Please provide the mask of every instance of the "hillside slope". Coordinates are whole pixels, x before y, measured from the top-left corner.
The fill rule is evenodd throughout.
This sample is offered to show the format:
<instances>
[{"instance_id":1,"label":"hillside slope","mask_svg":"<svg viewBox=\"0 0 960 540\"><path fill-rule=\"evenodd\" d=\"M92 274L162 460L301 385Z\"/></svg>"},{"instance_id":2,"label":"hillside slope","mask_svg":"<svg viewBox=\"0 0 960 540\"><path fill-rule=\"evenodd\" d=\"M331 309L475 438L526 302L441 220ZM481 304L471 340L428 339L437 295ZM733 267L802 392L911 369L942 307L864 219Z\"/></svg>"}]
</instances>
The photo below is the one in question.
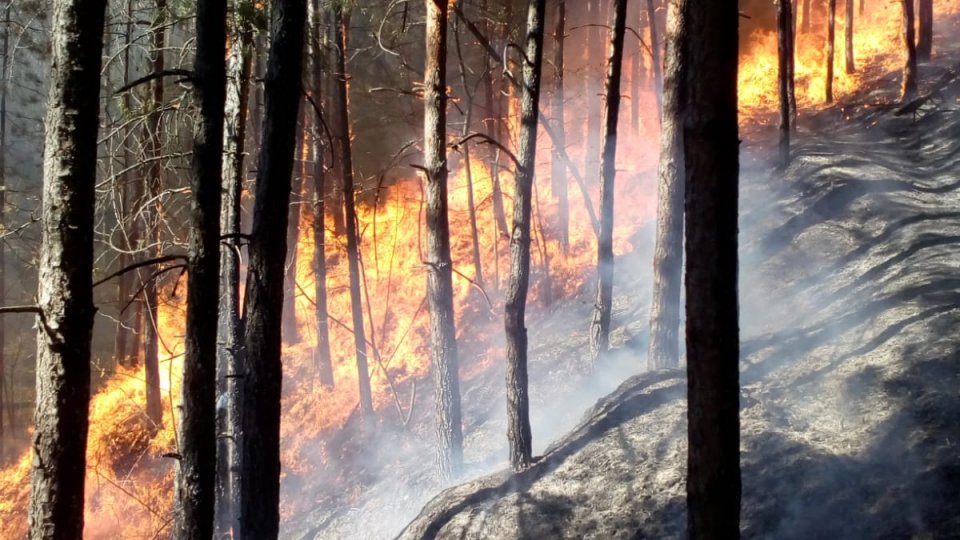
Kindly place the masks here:
<instances>
[{"instance_id":1,"label":"hillside slope","mask_svg":"<svg viewBox=\"0 0 960 540\"><path fill-rule=\"evenodd\" d=\"M774 173L752 157L764 151L745 148L741 186L742 433L743 535L749 538L960 538L960 355L957 351L960 318L960 116L948 106L957 103L957 84L916 116L896 116L890 94L894 80L878 82L877 91L809 118L796 147L794 164L784 173ZM581 423L522 474L498 473L447 490L427 504L399 538L658 538L682 536L685 523L685 383L682 371L637 374L586 414ZM944 70L925 65L924 80L936 80Z\"/></svg>"}]
</instances>

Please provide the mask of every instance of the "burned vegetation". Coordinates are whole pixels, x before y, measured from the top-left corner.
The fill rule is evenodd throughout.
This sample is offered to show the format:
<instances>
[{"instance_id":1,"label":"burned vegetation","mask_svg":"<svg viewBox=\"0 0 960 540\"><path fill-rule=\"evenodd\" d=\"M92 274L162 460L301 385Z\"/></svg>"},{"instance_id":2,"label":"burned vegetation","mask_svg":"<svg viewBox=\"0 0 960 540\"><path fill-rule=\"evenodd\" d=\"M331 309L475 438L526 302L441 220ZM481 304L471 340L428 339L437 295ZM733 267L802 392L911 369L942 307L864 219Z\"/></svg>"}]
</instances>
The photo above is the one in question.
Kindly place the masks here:
<instances>
[{"instance_id":1,"label":"burned vegetation","mask_svg":"<svg viewBox=\"0 0 960 540\"><path fill-rule=\"evenodd\" d=\"M0 1L0 538L403 538L949 538L959 530L960 466L957 257L960 234L960 115L960 0L794 0L723 2L684 0L442 0L371 2L361 0L35 1Z\"/></svg>"}]
</instances>

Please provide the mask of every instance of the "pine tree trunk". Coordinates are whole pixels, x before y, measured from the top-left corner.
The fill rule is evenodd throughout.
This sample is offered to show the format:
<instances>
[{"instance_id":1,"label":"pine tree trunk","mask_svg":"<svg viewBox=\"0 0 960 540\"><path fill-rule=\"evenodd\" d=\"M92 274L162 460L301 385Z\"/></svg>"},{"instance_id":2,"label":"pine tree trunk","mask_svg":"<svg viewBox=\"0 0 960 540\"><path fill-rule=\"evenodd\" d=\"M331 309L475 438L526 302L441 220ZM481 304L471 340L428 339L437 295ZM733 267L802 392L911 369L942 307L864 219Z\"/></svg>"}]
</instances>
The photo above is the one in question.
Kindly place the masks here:
<instances>
[{"instance_id":1,"label":"pine tree trunk","mask_svg":"<svg viewBox=\"0 0 960 540\"><path fill-rule=\"evenodd\" d=\"M645 52L639 39L627 41L635 44L631 49L631 71L630 81L631 85L630 96L630 107L631 129L635 137L640 135L640 110L641 82L644 76L645 64L643 60ZM635 19L638 23L642 22L642 10L637 3L637 7Z\"/></svg>"},{"instance_id":2,"label":"pine tree trunk","mask_svg":"<svg viewBox=\"0 0 960 540\"><path fill-rule=\"evenodd\" d=\"M307 158L305 154L306 142L309 132L309 126L306 114L301 114L301 118L295 156L295 171L292 179L290 212L286 237L288 245L288 260L286 265L283 328L283 338L286 343L293 344L299 343L300 338L296 315L296 299L299 294L297 280L297 251L300 233L300 213L302 209L304 199L303 194L305 178L308 173Z\"/></svg>"},{"instance_id":3,"label":"pine tree trunk","mask_svg":"<svg viewBox=\"0 0 960 540\"><path fill-rule=\"evenodd\" d=\"M584 106L587 114L586 125L586 138L584 172L585 178L590 179L599 178L599 161L598 157L601 152L601 100L598 89L594 86L598 80L603 60L604 40L600 26L606 25L605 12L605 5L608 0L588 0L588 19L590 26L588 30L587 65L584 70Z\"/></svg>"},{"instance_id":4,"label":"pine tree trunk","mask_svg":"<svg viewBox=\"0 0 960 540\"><path fill-rule=\"evenodd\" d=\"M660 134L660 158L658 166L658 201L653 273L654 288L652 294L648 351L648 369L679 368L680 303L682 282L684 169L681 107L683 96L682 45L686 39L686 28L683 9L672 2L668 5L665 52L665 77L663 91L663 111Z\"/></svg>"},{"instance_id":5,"label":"pine tree trunk","mask_svg":"<svg viewBox=\"0 0 960 540\"><path fill-rule=\"evenodd\" d=\"M663 100L662 96L663 88L663 82L662 65L660 57L659 39L656 21L656 13L654 0L647 0L647 5L651 58L652 70L654 77L654 90L657 100L658 118L663 108Z\"/></svg>"},{"instance_id":6,"label":"pine tree trunk","mask_svg":"<svg viewBox=\"0 0 960 540\"><path fill-rule=\"evenodd\" d=\"M313 214L313 237L315 246L312 267L315 278L315 317L317 328L317 346L314 352L321 386L332 389L335 384L330 347L327 295L327 283L325 250L326 188L326 175L327 169L324 163L324 134L322 130L321 118L317 117L311 123L313 133L312 152L314 161L313 170L314 189L312 202ZM320 30L321 25L319 0L312 0L310 6L310 52L309 57L311 64L309 69L313 100L318 106L321 102L322 76L322 54Z\"/></svg>"},{"instance_id":7,"label":"pine tree trunk","mask_svg":"<svg viewBox=\"0 0 960 540\"><path fill-rule=\"evenodd\" d=\"M343 7L339 5L333 8L333 24L336 64L334 91L334 108L337 112L337 124L335 134L342 168L343 190L343 204L347 242L352 319L358 376L361 414L368 419L374 414L368 366L367 351L360 285L360 256L354 192L355 188L352 167L352 152L350 138L350 121L347 96L348 88L345 61L347 46L348 17L343 11Z\"/></svg>"},{"instance_id":8,"label":"pine tree trunk","mask_svg":"<svg viewBox=\"0 0 960 540\"><path fill-rule=\"evenodd\" d=\"M932 51L933 31L933 0L919 0L918 5L918 18L919 25L916 52L918 61L925 61L930 59Z\"/></svg>"},{"instance_id":9,"label":"pine tree trunk","mask_svg":"<svg viewBox=\"0 0 960 540\"><path fill-rule=\"evenodd\" d=\"M605 86L606 104L603 116L604 129L602 137L600 204L600 233L598 239L598 289L590 335L590 343L592 360L595 364L608 349L614 272L613 236L614 216L614 189L616 174L616 151L624 36L626 24L626 0L615 0L611 39L610 54L607 64L607 74Z\"/></svg>"},{"instance_id":10,"label":"pine tree trunk","mask_svg":"<svg viewBox=\"0 0 960 540\"><path fill-rule=\"evenodd\" d=\"M298 112L302 94L302 64L306 10L305 0L275 0L272 5L272 36L265 82L265 101L263 135L257 175L244 304L244 347L242 357L243 394L240 505L240 530L237 537L245 540L277 538L279 526L280 426L282 372L281 365L281 341L286 243L276 241L287 229Z\"/></svg>"},{"instance_id":11,"label":"pine tree trunk","mask_svg":"<svg viewBox=\"0 0 960 540\"><path fill-rule=\"evenodd\" d=\"M178 498L180 510L177 515L177 537L181 539L205 540L212 537L214 529L216 459L217 319L209 315L219 310L220 218L224 132L226 64L225 60L227 0L198 0L196 22L196 53L193 72L193 93L199 114L195 120L190 178L192 198L188 255L187 312L183 374Z\"/></svg>"},{"instance_id":12,"label":"pine tree trunk","mask_svg":"<svg viewBox=\"0 0 960 540\"><path fill-rule=\"evenodd\" d=\"M426 172L425 195L427 250L425 265L427 270L427 294L431 323L431 350L436 398L438 443L437 454L439 472L444 479L456 476L462 467L462 441L457 350L453 296L447 197L446 116L447 0L426 0L426 57L424 85L424 168Z\"/></svg>"},{"instance_id":13,"label":"pine tree trunk","mask_svg":"<svg viewBox=\"0 0 960 540\"><path fill-rule=\"evenodd\" d=\"M553 94L551 98L553 119L556 126L553 144L562 148L566 143L565 127L564 62L564 47L566 12L565 0L558 0L554 33L554 55L553 62L555 74L553 89ZM558 202L558 229L561 248L565 253L569 246L569 209L568 182L566 174L566 168L556 148L551 159L551 172L552 188Z\"/></svg>"},{"instance_id":14,"label":"pine tree trunk","mask_svg":"<svg viewBox=\"0 0 960 540\"><path fill-rule=\"evenodd\" d=\"M835 46L835 28L836 0L828 0L828 15L826 53L825 97L825 102L829 104L833 102L833 89Z\"/></svg>"},{"instance_id":15,"label":"pine tree trunk","mask_svg":"<svg viewBox=\"0 0 960 540\"><path fill-rule=\"evenodd\" d=\"M686 2L687 46L684 60L684 153L686 181L686 326L688 397L688 458L687 485L688 535L691 539L738 539L741 489L739 458L739 353L737 252L739 148L737 110L738 12L736 3L704 2Z\"/></svg>"},{"instance_id":16,"label":"pine tree trunk","mask_svg":"<svg viewBox=\"0 0 960 540\"><path fill-rule=\"evenodd\" d=\"M791 105L790 100L791 61L793 37L792 32L792 19L789 0L778 0L777 4L778 42L778 78L779 100L779 152L780 168L786 168L790 162Z\"/></svg>"},{"instance_id":17,"label":"pine tree trunk","mask_svg":"<svg viewBox=\"0 0 960 540\"><path fill-rule=\"evenodd\" d=\"M511 265L505 300L505 332L506 336L508 440L511 466L516 470L526 469L532 463L532 445L529 412L527 357L527 330L525 326L525 307L529 283L530 263L531 204L536 152L537 123L539 106L545 0L529 0L527 7L527 24L524 43L525 58L522 62L523 82L521 86L520 105L521 123L514 200L513 226L511 230Z\"/></svg>"},{"instance_id":18,"label":"pine tree trunk","mask_svg":"<svg viewBox=\"0 0 960 540\"><path fill-rule=\"evenodd\" d=\"M39 274L35 428L33 435L32 488L29 512L30 538L77 539L83 535L85 462L90 392L90 346L95 309L92 290L94 217L101 58L106 0L55 0L52 7L52 55L45 129L44 168Z\"/></svg>"},{"instance_id":19,"label":"pine tree trunk","mask_svg":"<svg viewBox=\"0 0 960 540\"><path fill-rule=\"evenodd\" d=\"M508 230L499 175L500 167L500 149L489 144L490 151L489 160L491 164L492 204L495 222L498 233L494 248L498 247L500 238L508 236ZM495 95L493 84L494 77L490 76L483 76L486 107L487 111L485 121L487 135L495 140L501 140L501 124L502 112L500 106L501 100L498 94ZM485 62L487 71L491 74L495 68L494 64L496 60L488 55ZM484 35L490 36L490 23L485 17L484 22ZM495 267L494 285L499 287L500 282L498 272ZM460 4L455 4L454 8L459 15L461 8ZM487 0L484 0L482 11L487 12ZM495 265L500 257L495 257Z\"/></svg>"},{"instance_id":20,"label":"pine tree trunk","mask_svg":"<svg viewBox=\"0 0 960 540\"><path fill-rule=\"evenodd\" d=\"M163 77L153 81L153 98L152 109L147 118L149 151L152 160L148 166L146 180L153 210L149 212L147 243L153 246L151 250L152 256L159 256L161 248L161 216L159 199L162 188L162 108L164 101L164 88ZM155 278L149 278L144 288L144 300L147 318L144 325L144 361L146 392L146 413L153 425L153 429L159 429L162 424L162 404L159 379L158 289ZM166 0L157 0L157 27L154 31L152 47L154 56L151 67L154 73L162 72L165 67L164 50L166 46L165 24L166 14Z\"/></svg>"},{"instance_id":21,"label":"pine tree trunk","mask_svg":"<svg viewBox=\"0 0 960 540\"><path fill-rule=\"evenodd\" d=\"M243 340L243 332L240 317L240 243L237 236L241 231L241 201L244 177L246 126L253 53L252 31L240 17L235 16L230 20L234 26L231 30L234 38L227 63L224 134L224 149L220 227L221 234L228 236L220 250L220 306L218 312L217 378L219 399L218 406L219 419L217 432L225 435L218 438L217 455L218 500L216 504L217 532L226 536L235 524L239 498L239 445L241 412L243 407L240 392L241 384L237 376L241 372L239 350Z\"/></svg>"},{"instance_id":22,"label":"pine tree trunk","mask_svg":"<svg viewBox=\"0 0 960 540\"><path fill-rule=\"evenodd\" d=\"M845 9L845 59L846 63L845 65L846 73L850 74L855 72L854 49L854 42L853 38L854 34L854 0L846 0Z\"/></svg>"},{"instance_id":23,"label":"pine tree trunk","mask_svg":"<svg viewBox=\"0 0 960 540\"><path fill-rule=\"evenodd\" d=\"M917 53L915 41L915 32L914 9L913 0L901 0L902 10L903 8L902 26L905 51L905 61L902 74L901 99L904 103L916 97L917 92Z\"/></svg>"},{"instance_id":24,"label":"pine tree trunk","mask_svg":"<svg viewBox=\"0 0 960 540\"><path fill-rule=\"evenodd\" d=\"M789 40L790 50L788 56L788 98L790 114L790 130L795 133L797 130L797 107L795 85L795 75L797 32L797 27L796 23L797 17L796 8L797 10L796 0L789 0L792 11L791 39Z\"/></svg>"},{"instance_id":25,"label":"pine tree trunk","mask_svg":"<svg viewBox=\"0 0 960 540\"><path fill-rule=\"evenodd\" d=\"M4 11L4 19L2 47L2 59L0 59L0 230L5 230L6 216L6 157L7 147L6 140L8 67L9 51L9 36L11 29L11 22L10 18L12 3L8 3ZM4 320L0 316L0 462L5 456L5 424L6 400L5 396L6 382L5 351L5 327ZM5 273L6 265L6 259L5 242L0 242L0 305L6 305Z\"/></svg>"}]
</instances>

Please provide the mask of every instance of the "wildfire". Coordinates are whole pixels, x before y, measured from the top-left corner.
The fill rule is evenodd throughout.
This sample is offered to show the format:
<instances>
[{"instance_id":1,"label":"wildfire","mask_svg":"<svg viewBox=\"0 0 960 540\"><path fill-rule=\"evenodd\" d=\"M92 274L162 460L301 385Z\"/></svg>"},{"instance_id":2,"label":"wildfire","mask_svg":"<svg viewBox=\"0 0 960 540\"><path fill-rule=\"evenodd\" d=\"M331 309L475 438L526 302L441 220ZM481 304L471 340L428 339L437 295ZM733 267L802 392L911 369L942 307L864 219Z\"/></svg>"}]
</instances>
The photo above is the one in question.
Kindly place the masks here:
<instances>
[{"instance_id":1,"label":"wildfire","mask_svg":"<svg viewBox=\"0 0 960 540\"><path fill-rule=\"evenodd\" d=\"M155 427L143 416L144 378L142 370L119 369L92 399L87 461L86 534L87 538L149 538L170 527L174 460L164 456L178 451L175 433L185 311L182 298L167 298L160 308L161 364L164 424ZM421 179L412 176L365 195L357 210L362 252L362 292L372 387L377 408L395 407L408 414L409 382L425 377L429 370L426 274L422 260L425 247ZM321 437L344 425L357 408L358 397L345 242L328 226L325 236L330 337L336 387L330 390L320 386L314 356L317 336L312 264L314 251L312 216L303 212L296 250L296 315L302 341L284 348L282 455L284 475L309 475L317 459L330 460ZM455 301L460 338L488 352L461 359L463 376L469 377L499 360L495 344L483 340L501 329L502 300L499 293L509 267L509 244L494 215L494 172L489 147L472 143L469 168L461 148L450 154L449 196ZM540 130L534 195L531 306L536 307L575 293L592 281L596 255L595 237L582 191L598 204L597 178L587 178L583 189L568 175L570 246L562 250L557 235L560 218L551 176L552 144L547 132ZM632 238L655 215L656 191L654 180L659 137L655 96L644 82L642 95L624 101L618 146L614 248L617 256L633 249ZM857 17L855 40L857 73L844 73L843 10L838 13L835 93L839 98L858 89L868 69L898 70L901 63L900 6L893 2L870 2L866 15ZM740 68L739 104L745 119L761 122L777 108L777 48L775 31L757 30L750 34ZM812 20L811 32L798 35L796 66L797 99L802 107L814 106L823 100L824 52L822 8ZM19 538L25 534L31 456L28 450L0 475L0 538ZM567 108L567 153L581 169L587 155L584 92L569 92ZM497 170L508 225L512 222L513 171L507 158ZM469 206L471 187L475 210L482 284L475 266ZM960 11L960 0L941 0L935 7L939 17ZM515 98L510 101L507 122L512 135L519 124ZM651 78L648 73L630 71L622 91L627 94L631 77ZM630 127L634 112L641 118L636 130ZM294 511L289 505L282 510L287 517Z\"/></svg>"}]
</instances>

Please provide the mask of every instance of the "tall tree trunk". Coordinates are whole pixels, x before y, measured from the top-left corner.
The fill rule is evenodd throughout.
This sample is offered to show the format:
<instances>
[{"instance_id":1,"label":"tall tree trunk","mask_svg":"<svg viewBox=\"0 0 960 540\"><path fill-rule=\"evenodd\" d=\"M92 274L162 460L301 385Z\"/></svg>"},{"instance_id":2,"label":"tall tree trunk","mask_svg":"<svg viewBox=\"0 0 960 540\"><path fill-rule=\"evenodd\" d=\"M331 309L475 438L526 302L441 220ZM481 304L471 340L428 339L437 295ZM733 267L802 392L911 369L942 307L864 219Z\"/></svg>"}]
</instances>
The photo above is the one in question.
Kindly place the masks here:
<instances>
[{"instance_id":1,"label":"tall tree trunk","mask_svg":"<svg viewBox=\"0 0 960 540\"><path fill-rule=\"evenodd\" d=\"M488 55L485 64L488 75L483 76L486 107L487 111L485 121L487 135L493 139L500 141L502 130L501 119L503 115L500 107L501 101L499 94L494 92L494 73L496 60ZM503 201L503 196L499 178L500 166L500 149L493 145L489 145L490 151L491 174L492 206L496 228L498 232L494 247L498 248L500 237L508 237L508 229ZM490 24L488 18L484 18L483 27L485 36L490 36ZM496 265L494 283L498 288L500 283L498 270ZM461 17L461 4L455 4L454 8ZM487 12L487 0L483 1L483 11ZM497 266L499 257L495 257L494 261Z\"/></svg>"},{"instance_id":2,"label":"tall tree trunk","mask_svg":"<svg viewBox=\"0 0 960 540\"><path fill-rule=\"evenodd\" d=\"M125 240L121 246L129 252L137 248L131 241L135 234L125 228L136 228L136 219L129 219L136 213L129 210L132 204L137 204L138 197L131 201L130 192L130 169L132 158L129 146L131 131L129 125L123 128L122 151L122 170L118 180L119 185L118 196L120 200L120 226ZM135 316L133 309L126 311L132 276L128 274L123 274L117 278L117 322L114 343L114 359L116 364L125 366L133 364L128 358L128 338L130 334L131 315ZM133 7L132 0L126 0L126 19L124 31L123 70L123 86L129 82L130 66L130 53L133 29ZM126 267L132 259L127 252L121 252L118 259L120 268ZM123 109L128 112L131 108L130 92L125 92L122 97ZM4 266L0 261L0 267ZM136 350L136 344L132 349Z\"/></svg>"},{"instance_id":3,"label":"tall tree trunk","mask_svg":"<svg viewBox=\"0 0 960 540\"><path fill-rule=\"evenodd\" d=\"M791 131L790 82L792 77L791 66L792 47L793 41L791 8L789 0L777 0L778 45L778 79L780 124L779 125L779 153L780 167L785 168L790 164L790 135Z\"/></svg>"},{"instance_id":4,"label":"tall tree trunk","mask_svg":"<svg viewBox=\"0 0 960 540\"><path fill-rule=\"evenodd\" d=\"M918 61L925 61L930 59L932 51L933 31L933 0L919 0L918 5L918 19L919 24L916 51Z\"/></svg>"},{"instance_id":5,"label":"tall tree trunk","mask_svg":"<svg viewBox=\"0 0 960 540\"><path fill-rule=\"evenodd\" d=\"M511 230L511 266L505 301L505 310L507 406L510 462L515 471L527 468L532 463L532 445L529 410L527 359L527 330L525 326L525 308L529 282L530 262L531 213L532 186L534 175L544 27L545 0L527 0L527 24L524 42L520 110L521 120L515 188L513 226Z\"/></svg>"},{"instance_id":6,"label":"tall tree trunk","mask_svg":"<svg viewBox=\"0 0 960 540\"><path fill-rule=\"evenodd\" d=\"M795 75L796 71L795 67L796 61L797 27L796 23L797 19L797 15L796 11L797 7L796 0L787 0L790 4L792 11L792 17L791 34L789 42L790 50L788 56L788 86L787 93L789 105L790 117L790 130L795 133L797 130L797 107L795 85Z\"/></svg>"},{"instance_id":7,"label":"tall tree trunk","mask_svg":"<svg viewBox=\"0 0 960 540\"><path fill-rule=\"evenodd\" d=\"M6 139L8 67L9 51L9 36L11 28L11 16L12 2L9 2L4 11L4 19L2 47L2 59L0 59L0 230L5 230L6 216L6 154L7 150ZM0 461L5 457L5 426L6 400L5 396L6 382L5 349L5 327L4 320L0 316ZM0 305L6 305L5 272L6 267L5 242L0 242Z\"/></svg>"},{"instance_id":8,"label":"tall tree trunk","mask_svg":"<svg viewBox=\"0 0 960 540\"><path fill-rule=\"evenodd\" d=\"M631 59L631 75L630 79L631 85L630 95L631 115L631 129L635 136L639 136L640 130L640 110L641 82L644 76L645 64L643 59L645 53L642 45L639 39L628 41L635 44ZM638 23L642 22L642 10L637 3L633 3L637 6L635 19Z\"/></svg>"},{"instance_id":9,"label":"tall tree trunk","mask_svg":"<svg viewBox=\"0 0 960 540\"><path fill-rule=\"evenodd\" d=\"M564 48L566 9L565 0L558 0L554 33L554 57L553 61L555 73L553 95L551 101L553 110L552 114L556 127L555 131L556 135L553 145L563 147L566 143L565 127L564 62ZM552 189L558 201L558 219L559 239L561 248L565 253L569 246L569 211L568 180L566 174L566 168L557 150L555 148L551 160L551 171Z\"/></svg>"},{"instance_id":10,"label":"tall tree trunk","mask_svg":"<svg viewBox=\"0 0 960 540\"><path fill-rule=\"evenodd\" d=\"M266 75L263 144L259 157L244 304L244 346L242 355L243 399L239 538L244 540L277 538L279 526L280 432L282 371L281 362L281 334L284 286L283 282L287 245L276 241L287 229L298 112L302 94L302 62L304 43L305 0L275 0L272 5L272 36Z\"/></svg>"},{"instance_id":11,"label":"tall tree trunk","mask_svg":"<svg viewBox=\"0 0 960 540\"><path fill-rule=\"evenodd\" d=\"M32 488L29 513L30 538L80 539L83 533L85 462L90 391L90 346L95 309L92 290L94 213L101 60L106 0L54 0L52 8L52 53L45 130L42 230L39 272L35 426L33 435Z\"/></svg>"},{"instance_id":12,"label":"tall tree trunk","mask_svg":"<svg viewBox=\"0 0 960 540\"><path fill-rule=\"evenodd\" d=\"M657 100L658 118L663 108L663 100L662 96L663 88L663 84L662 65L660 57L659 39L656 20L656 12L654 0L647 0L647 7L651 56L651 62L655 86L654 90Z\"/></svg>"},{"instance_id":13,"label":"tall tree trunk","mask_svg":"<svg viewBox=\"0 0 960 540\"><path fill-rule=\"evenodd\" d=\"M216 503L217 533L228 536L236 523L239 494L240 447L242 403L241 384L238 375L242 372L239 349L243 341L243 331L240 316L240 243L237 236L241 231L241 202L244 176L246 126L253 54L253 30L239 14L231 18L233 38L227 65L224 123L220 233L228 237L220 250L220 304L218 312L217 384L220 397L218 403L225 401L225 406L218 407L219 418L217 433L226 435L218 437L217 454L218 499Z\"/></svg>"},{"instance_id":14,"label":"tall tree trunk","mask_svg":"<svg viewBox=\"0 0 960 540\"><path fill-rule=\"evenodd\" d=\"M314 189L312 205L313 212L314 257L311 265L315 278L315 316L317 328L317 345L314 353L320 382L324 387L331 388L335 385L330 347L325 249L326 189L326 175L327 169L324 163L324 137L319 110L315 110L316 118L311 122L312 130L312 152L314 161L313 172ZM323 69L322 62L320 4L320 0L312 0L310 6L309 28L310 32L310 80L314 104L321 104L322 77Z\"/></svg>"},{"instance_id":15,"label":"tall tree trunk","mask_svg":"<svg viewBox=\"0 0 960 540\"><path fill-rule=\"evenodd\" d=\"M431 349L436 397L438 442L437 457L440 474L446 478L457 475L462 465L462 442L458 364L453 296L447 197L446 118L446 74L447 0L426 0L426 52L424 86L424 167L426 172L425 191L427 253L425 262L427 270L427 295L431 318Z\"/></svg>"},{"instance_id":16,"label":"tall tree trunk","mask_svg":"<svg viewBox=\"0 0 960 540\"><path fill-rule=\"evenodd\" d=\"M286 240L288 244L288 260L286 264L284 309L283 322L283 338L286 343L293 344L299 343L300 339L296 316L296 299L298 295L297 272L297 251L300 233L300 213L302 209L304 182L308 169L306 165L307 160L306 143L309 131L309 127L306 113L301 115L301 120L295 155L295 172L292 180L290 213L286 235Z\"/></svg>"},{"instance_id":17,"label":"tall tree trunk","mask_svg":"<svg viewBox=\"0 0 960 540\"><path fill-rule=\"evenodd\" d=\"M607 64L607 74L605 86L606 104L603 116L604 131L602 137L600 204L600 233L598 239L598 289L590 335L590 341L592 361L596 363L608 348L614 271L613 237L614 215L614 189L616 173L616 150L622 68L623 45L626 23L626 0L615 0L611 36L610 54Z\"/></svg>"},{"instance_id":18,"label":"tall tree trunk","mask_svg":"<svg viewBox=\"0 0 960 540\"><path fill-rule=\"evenodd\" d=\"M348 15L343 12L343 5L337 4L333 10L333 24L336 71L334 77L334 108L337 112L336 140L339 152L342 169L343 189L343 213L345 220L354 342L356 354L361 412L368 420L374 413L369 373L360 284L360 255L354 192L354 182L352 166L352 151L350 137L350 120L347 95L348 90L347 75L345 64L348 41Z\"/></svg>"},{"instance_id":19,"label":"tall tree trunk","mask_svg":"<svg viewBox=\"0 0 960 540\"><path fill-rule=\"evenodd\" d=\"M181 511L177 513L177 536L181 539L205 540L212 537L214 529L216 458L216 397L217 319L209 315L218 311L219 301L220 223L225 104L226 64L225 57L227 0L198 0L196 20L196 50L193 73L194 100L199 110L194 126L190 181L192 197L188 257L187 310L183 375L178 497Z\"/></svg>"},{"instance_id":20,"label":"tall tree trunk","mask_svg":"<svg viewBox=\"0 0 960 540\"><path fill-rule=\"evenodd\" d=\"M147 243L152 246L151 251L154 257L160 255L161 245L161 215L159 198L162 190L162 109L164 101L164 88L163 77L153 81L153 99L152 108L147 120L150 159L146 179L153 210L148 213L148 225ZM153 425L153 429L159 429L162 424L162 406L159 377L158 290L155 278L148 278L144 288L144 301L146 308L144 361L146 393L146 413ZM152 72L157 73L164 71L164 51L166 44L166 0L156 0L157 15L156 26L153 32L153 49Z\"/></svg>"},{"instance_id":21,"label":"tall tree trunk","mask_svg":"<svg viewBox=\"0 0 960 540\"><path fill-rule=\"evenodd\" d=\"M682 281L684 168L682 126L682 105L684 80L682 57L687 30L682 3L669 2L667 15L665 53L665 76L663 92L663 111L660 134L660 155L658 167L658 201L653 273L654 288L652 294L648 351L648 369L679 368L680 297Z\"/></svg>"},{"instance_id":22,"label":"tall tree trunk","mask_svg":"<svg viewBox=\"0 0 960 540\"><path fill-rule=\"evenodd\" d=\"M854 42L853 38L854 34L854 0L846 0L845 9L845 62L846 73L850 74L855 72L854 49Z\"/></svg>"},{"instance_id":23,"label":"tall tree trunk","mask_svg":"<svg viewBox=\"0 0 960 540\"><path fill-rule=\"evenodd\" d=\"M905 51L905 61L902 74L901 100L905 102L914 98L917 93L917 53L915 41L915 34L914 9L913 0L901 0L903 12L902 21L903 36Z\"/></svg>"},{"instance_id":24,"label":"tall tree trunk","mask_svg":"<svg viewBox=\"0 0 960 540\"><path fill-rule=\"evenodd\" d=\"M826 59L825 92L825 102L829 104L833 102L834 56L835 58L835 28L836 0L828 0L828 22L827 26Z\"/></svg>"},{"instance_id":25,"label":"tall tree trunk","mask_svg":"<svg viewBox=\"0 0 960 540\"><path fill-rule=\"evenodd\" d=\"M683 100L686 189L686 327L688 394L688 456L687 485L688 535L691 539L738 539L741 489L739 458L739 353L737 251L739 148L737 116L738 12L736 3L690 1L685 6L687 33L684 76L686 86Z\"/></svg>"}]
</instances>

